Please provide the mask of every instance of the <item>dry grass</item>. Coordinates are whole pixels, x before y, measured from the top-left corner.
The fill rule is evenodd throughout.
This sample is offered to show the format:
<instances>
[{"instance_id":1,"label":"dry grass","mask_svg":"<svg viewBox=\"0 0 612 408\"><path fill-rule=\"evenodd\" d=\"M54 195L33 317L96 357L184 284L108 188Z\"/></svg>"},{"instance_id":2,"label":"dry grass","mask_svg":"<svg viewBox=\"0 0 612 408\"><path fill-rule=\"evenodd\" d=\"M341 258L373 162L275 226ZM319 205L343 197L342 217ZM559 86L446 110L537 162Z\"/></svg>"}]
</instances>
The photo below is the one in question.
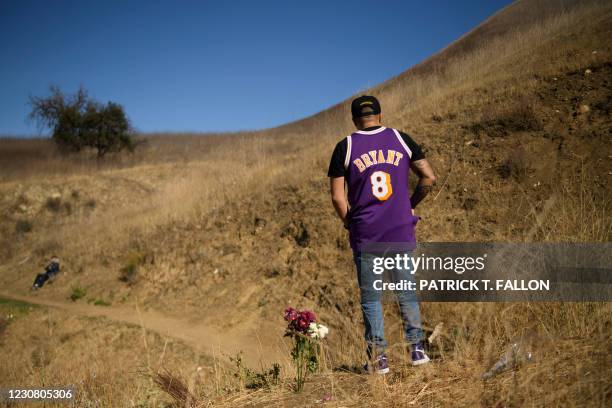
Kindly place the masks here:
<instances>
[{"instance_id":1,"label":"dry grass","mask_svg":"<svg viewBox=\"0 0 612 408\"><path fill-rule=\"evenodd\" d=\"M166 371L156 373L154 377L155 384L174 399L179 406L190 407L195 407L194 401L197 399L192 395L187 386L181 379L174 376L168 371Z\"/></svg>"},{"instance_id":2,"label":"dry grass","mask_svg":"<svg viewBox=\"0 0 612 408\"><path fill-rule=\"evenodd\" d=\"M39 296L65 302L75 284L83 285L89 296L119 304L130 302L202 321L219 330L240 328L262 346L262 355L281 363L283 379L279 385L250 390L222 352L208 356L176 341L168 346L169 337L102 320L69 317L65 322L54 311L40 310L3 325L0 384L35 385L78 382L81 392L78 406L197 406L314 406L330 394L329 406L605 406L610 404L611 309L609 304L533 303L493 304L423 304L423 314L428 327L444 321L446 328L438 344L439 359L421 371L410 368L399 335L400 323L391 307L386 311L393 375L383 379L361 376L352 369L364 359L359 308L345 232L335 220L328 202L324 172L334 143L351 130L346 102L317 115L273 130L232 135L172 136L155 135L134 155L116 155L100 165L85 155L68 158L58 156L46 141L0 141L0 209L3 213L0 282L7 290L22 291L52 251L64 260L64 275ZM567 3L523 1L507 9L432 59L372 90L381 99L387 125L410 130L423 145L441 180L438 189L421 210L420 239L432 241L539 241L608 242L612 234L606 140L611 124L605 109L611 61L612 10L606 2ZM286 304L314 308L332 328L324 371L310 381L302 395L293 395L287 345L281 342L282 329L270 331ZM536 362L483 383L479 376L498 358L506 343L528 331L536 336ZM249 368L263 373L272 361L249 361ZM572 115L583 102L595 107L589 115ZM273 322L261 330L259 321Z\"/></svg>"}]
</instances>

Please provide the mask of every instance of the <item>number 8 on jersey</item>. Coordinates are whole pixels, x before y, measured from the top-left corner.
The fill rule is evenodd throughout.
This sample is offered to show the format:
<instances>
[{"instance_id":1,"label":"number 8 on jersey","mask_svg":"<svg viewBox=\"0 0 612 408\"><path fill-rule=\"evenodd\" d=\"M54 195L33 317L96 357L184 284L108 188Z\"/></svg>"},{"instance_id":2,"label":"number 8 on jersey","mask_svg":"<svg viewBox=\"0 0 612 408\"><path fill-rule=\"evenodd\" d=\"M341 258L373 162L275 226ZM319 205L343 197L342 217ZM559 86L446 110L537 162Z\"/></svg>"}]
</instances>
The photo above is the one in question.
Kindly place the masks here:
<instances>
[{"instance_id":1,"label":"number 8 on jersey","mask_svg":"<svg viewBox=\"0 0 612 408\"><path fill-rule=\"evenodd\" d=\"M385 172L381 171L376 171L372 173L371 178L372 192L373 194L378 200L383 201L387 200L392 194L391 178L389 174Z\"/></svg>"}]
</instances>

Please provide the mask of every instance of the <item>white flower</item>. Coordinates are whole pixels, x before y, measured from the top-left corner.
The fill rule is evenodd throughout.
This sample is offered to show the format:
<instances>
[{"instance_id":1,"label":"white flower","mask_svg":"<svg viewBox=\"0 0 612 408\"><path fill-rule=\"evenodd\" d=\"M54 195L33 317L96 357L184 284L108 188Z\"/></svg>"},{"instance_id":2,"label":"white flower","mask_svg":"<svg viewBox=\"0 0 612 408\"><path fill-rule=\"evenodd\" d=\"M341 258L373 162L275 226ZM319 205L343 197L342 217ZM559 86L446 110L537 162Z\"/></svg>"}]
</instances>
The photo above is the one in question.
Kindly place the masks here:
<instances>
[{"instance_id":1,"label":"white flower","mask_svg":"<svg viewBox=\"0 0 612 408\"><path fill-rule=\"evenodd\" d=\"M318 325L318 334L320 338L324 338L328 333L329 331L328 327L327 327L323 325Z\"/></svg>"},{"instance_id":2,"label":"white flower","mask_svg":"<svg viewBox=\"0 0 612 408\"><path fill-rule=\"evenodd\" d=\"M326 326L314 322L309 325L309 329L308 332L312 338L323 338L328 334L329 330Z\"/></svg>"},{"instance_id":3,"label":"white flower","mask_svg":"<svg viewBox=\"0 0 612 408\"><path fill-rule=\"evenodd\" d=\"M316 338L318 329L317 327L317 323L313 322L311 323L310 324L308 330L309 335L314 338Z\"/></svg>"}]
</instances>

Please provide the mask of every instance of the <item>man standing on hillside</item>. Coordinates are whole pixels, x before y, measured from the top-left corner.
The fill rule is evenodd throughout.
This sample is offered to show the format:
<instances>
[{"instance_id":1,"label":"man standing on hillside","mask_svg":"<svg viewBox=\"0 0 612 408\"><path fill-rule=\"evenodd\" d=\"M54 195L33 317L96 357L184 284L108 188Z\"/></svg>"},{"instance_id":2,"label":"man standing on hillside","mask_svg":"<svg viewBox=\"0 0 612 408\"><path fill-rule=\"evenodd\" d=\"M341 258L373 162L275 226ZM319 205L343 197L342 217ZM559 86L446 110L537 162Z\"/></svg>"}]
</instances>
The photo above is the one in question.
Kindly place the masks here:
<instances>
[{"instance_id":1,"label":"man standing on hillside","mask_svg":"<svg viewBox=\"0 0 612 408\"><path fill-rule=\"evenodd\" d=\"M337 144L333 153L328 171L334 208L347 229L357 270L368 355L367 371L385 374L389 371L385 349L387 345L384 335L383 313L380 290L375 289L374 281L381 278L374 271L374 255L367 250L377 245L401 246L403 254L409 255L416 243L415 226L419 218L415 216L413 210L431 190L435 180L435 176L420 147L407 134L382 126L380 104L374 96L362 96L353 100L351 107L352 118L357 130ZM404 325L405 338L410 346L412 365L426 364L429 360L423 347L419 305L414 292L405 290L395 292ZM413 280L410 268L393 270L394 280ZM409 172L411 168L420 179L413 195L409 195ZM347 187L348 203L345 194L345 182Z\"/></svg>"}]
</instances>

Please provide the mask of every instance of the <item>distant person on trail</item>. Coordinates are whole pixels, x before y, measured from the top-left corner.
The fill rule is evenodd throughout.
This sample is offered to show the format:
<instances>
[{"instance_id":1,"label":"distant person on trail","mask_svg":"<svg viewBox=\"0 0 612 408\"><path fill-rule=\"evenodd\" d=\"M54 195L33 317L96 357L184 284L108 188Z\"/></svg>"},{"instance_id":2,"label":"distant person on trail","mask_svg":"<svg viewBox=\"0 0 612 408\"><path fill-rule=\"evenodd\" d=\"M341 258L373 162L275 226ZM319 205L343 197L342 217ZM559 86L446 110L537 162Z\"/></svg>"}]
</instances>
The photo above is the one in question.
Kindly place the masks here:
<instances>
[{"instance_id":1,"label":"distant person on trail","mask_svg":"<svg viewBox=\"0 0 612 408\"><path fill-rule=\"evenodd\" d=\"M48 280L53 281L57 275L60 271L60 261L57 256L53 256L50 263L45 267L45 273L39 273L36 277L31 290L36 290L41 288Z\"/></svg>"},{"instance_id":2,"label":"distant person on trail","mask_svg":"<svg viewBox=\"0 0 612 408\"><path fill-rule=\"evenodd\" d=\"M333 207L349 232L349 240L353 251L360 291L360 300L364 320L368 359L365 369L370 373L387 374L389 370L385 349L387 345L385 340L381 291L374 289L374 281L381 277L373 272L374 256L367 250L374 245L389 243L401 243L402 253L409 255L416 244L415 226L420 217L414 215L414 209L433 188L435 176L419 145L408 135L395 129L384 127L381 123L381 107L376 97L363 95L352 101L351 110L353 122L358 130L337 143L328 170ZM419 305L414 291L395 291L404 326L405 339L410 346L412 364L416 366L430 361L424 349ZM393 270L394 279L414 280L409 268ZM413 194L409 196L409 172L411 168L420 179ZM345 183L347 188L348 203L345 194Z\"/></svg>"}]
</instances>

